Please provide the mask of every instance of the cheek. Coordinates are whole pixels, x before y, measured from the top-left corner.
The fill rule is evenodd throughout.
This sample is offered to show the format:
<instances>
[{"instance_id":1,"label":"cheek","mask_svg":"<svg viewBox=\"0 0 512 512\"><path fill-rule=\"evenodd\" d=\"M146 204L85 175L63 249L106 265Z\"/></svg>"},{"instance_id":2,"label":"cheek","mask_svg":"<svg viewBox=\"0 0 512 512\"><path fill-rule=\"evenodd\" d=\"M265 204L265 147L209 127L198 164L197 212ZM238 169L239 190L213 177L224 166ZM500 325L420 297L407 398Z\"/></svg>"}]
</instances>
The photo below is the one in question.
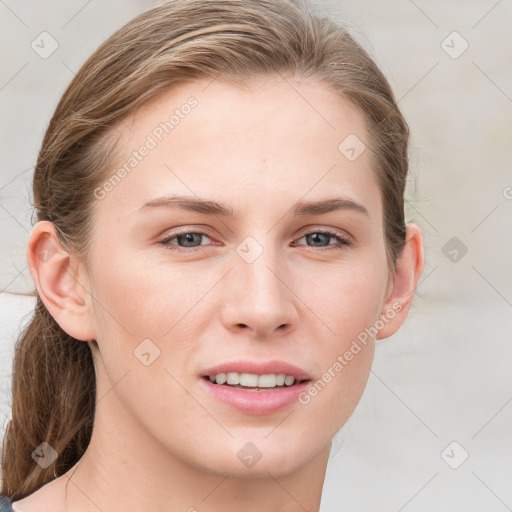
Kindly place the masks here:
<instances>
[{"instance_id":1,"label":"cheek","mask_svg":"<svg viewBox=\"0 0 512 512\"><path fill-rule=\"evenodd\" d=\"M341 267L330 271L328 276L321 277L317 275L314 281L318 285L314 288L302 287L300 292L318 320L315 325L320 326L322 335L315 337L318 344L315 348L315 356L317 360L318 377L300 399L300 403L314 416L319 415L330 427L332 436L344 424L353 411L363 392L369 375L374 353L375 339L374 329L380 314L388 276L385 264L366 264L361 260L357 265Z\"/></svg>"},{"instance_id":2,"label":"cheek","mask_svg":"<svg viewBox=\"0 0 512 512\"><path fill-rule=\"evenodd\" d=\"M190 342L193 333L187 327L187 322L194 317L194 307L205 293L209 283L205 279L191 284L190 276L167 265L148 265L134 258L123 262L121 258L112 258L117 264L105 264L96 266L94 276L95 315L98 335L97 340L100 348L103 395L114 386L119 403L110 402L111 410L126 409L148 432L152 432L175 452L185 455L193 440L202 437L201 425L209 424L209 417L185 390L193 384L188 367L190 357L196 349Z\"/></svg>"},{"instance_id":3,"label":"cheek","mask_svg":"<svg viewBox=\"0 0 512 512\"><path fill-rule=\"evenodd\" d=\"M115 331L124 338L129 337L134 343L146 338L164 341L169 339L173 332L186 330L190 320L200 308L196 308L202 299L215 284L217 278L214 272L200 272L190 263L181 266L177 264L172 265L167 262L148 262L135 257L125 263L117 259L117 265L104 265L97 269L94 279L94 292L101 306L95 309L102 319L101 334L105 334L105 329Z\"/></svg>"},{"instance_id":4,"label":"cheek","mask_svg":"<svg viewBox=\"0 0 512 512\"><path fill-rule=\"evenodd\" d=\"M368 327L375 324L379 317L384 300L388 276L384 261L361 257L357 261L353 261L334 266L330 266L320 271L318 266L309 268L305 267L301 268L300 288L296 292L308 307L311 314L317 318L323 334L322 340L330 341L327 345L336 350L341 350Z\"/></svg>"}]
</instances>

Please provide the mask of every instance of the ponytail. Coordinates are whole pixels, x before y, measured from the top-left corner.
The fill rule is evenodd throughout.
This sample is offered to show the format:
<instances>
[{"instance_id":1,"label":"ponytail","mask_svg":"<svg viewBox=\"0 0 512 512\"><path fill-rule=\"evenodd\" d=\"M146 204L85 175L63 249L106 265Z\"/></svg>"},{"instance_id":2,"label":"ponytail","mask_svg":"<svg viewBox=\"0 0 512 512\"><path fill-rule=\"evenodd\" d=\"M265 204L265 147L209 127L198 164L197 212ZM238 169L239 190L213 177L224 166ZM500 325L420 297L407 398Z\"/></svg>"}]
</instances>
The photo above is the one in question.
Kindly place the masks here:
<instances>
[{"instance_id":1,"label":"ponytail","mask_svg":"<svg viewBox=\"0 0 512 512\"><path fill-rule=\"evenodd\" d=\"M16 342L12 382L12 418L8 423L3 442L1 491L14 501L23 498L70 469L82 456L89 443L92 431L95 405L95 372L91 349L88 343L74 339L63 331L38 297L33 317ZM57 456L53 463L47 465L56 452ZM49 447L40 445L47 442Z\"/></svg>"}]
</instances>

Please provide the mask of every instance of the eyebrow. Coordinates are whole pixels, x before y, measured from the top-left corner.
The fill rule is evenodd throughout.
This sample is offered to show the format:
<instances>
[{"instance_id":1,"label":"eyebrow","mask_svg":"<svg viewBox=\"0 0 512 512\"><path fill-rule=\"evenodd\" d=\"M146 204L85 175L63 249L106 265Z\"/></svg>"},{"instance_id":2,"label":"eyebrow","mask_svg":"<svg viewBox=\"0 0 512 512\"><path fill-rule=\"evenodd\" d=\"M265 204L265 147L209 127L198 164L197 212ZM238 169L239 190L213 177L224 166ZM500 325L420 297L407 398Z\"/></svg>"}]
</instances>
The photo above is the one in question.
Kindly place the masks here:
<instances>
[{"instance_id":1,"label":"eyebrow","mask_svg":"<svg viewBox=\"0 0 512 512\"><path fill-rule=\"evenodd\" d=\"M187 211L191 211L208 215L228 217L234 217L234 212L232 208L212 200L205 200L197 197L191 196L172 195L159 197L144 204L140 209L143 211L149 208L161 207L170 208L179 208ZM340 210L345 210L352 211L363 214L368 217L370 217L368 210L361 204L351 199L342 197L333 198L315 201L299 201L293 205L291 209L292 213L297 216L320 215Z\"/></svg>"}]
</instances>

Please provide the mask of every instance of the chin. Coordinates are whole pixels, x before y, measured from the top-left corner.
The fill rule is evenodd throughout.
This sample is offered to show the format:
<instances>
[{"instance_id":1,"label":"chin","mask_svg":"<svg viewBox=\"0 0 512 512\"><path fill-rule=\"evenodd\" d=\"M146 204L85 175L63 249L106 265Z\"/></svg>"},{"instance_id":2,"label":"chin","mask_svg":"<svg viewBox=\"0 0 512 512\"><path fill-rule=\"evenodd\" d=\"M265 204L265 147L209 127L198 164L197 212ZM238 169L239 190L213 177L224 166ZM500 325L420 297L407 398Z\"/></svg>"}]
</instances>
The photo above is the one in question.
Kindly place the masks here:
<instances>
[{"instance_id":1,"label":"chin","mask_svg":"<svg viewBox=\"0 0 512 512\"><path fill-rule=\"evenodd\" d=\"M206 460L204 456L199 462L203 471L220 476L230 475L230 477L242 478L269 478L269 474L275 477L283 477L296 471L310 460L316 453L313 449L314 443L292 438L290 433L283 432L273 440L264 438L272 431L265 428L265 432L258 435L236 436L225 446L215 448L210 445L211 450Z\"/></svg>"}]
</instances>

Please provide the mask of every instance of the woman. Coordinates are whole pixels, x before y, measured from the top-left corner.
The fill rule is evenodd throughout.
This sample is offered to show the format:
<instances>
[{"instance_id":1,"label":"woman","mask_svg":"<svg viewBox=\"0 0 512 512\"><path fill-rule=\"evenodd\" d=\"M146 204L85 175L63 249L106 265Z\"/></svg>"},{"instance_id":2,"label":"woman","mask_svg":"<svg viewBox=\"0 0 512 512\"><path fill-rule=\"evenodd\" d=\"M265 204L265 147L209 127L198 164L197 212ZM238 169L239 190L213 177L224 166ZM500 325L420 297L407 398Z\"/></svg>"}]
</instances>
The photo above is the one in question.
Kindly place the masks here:
<instances>
[{"instance_id":1,"label":"woman","mask_svg":"<svg viewBox=\"0 0 512 512\"><path fill-rule=\"evenodd\" d=\"M331 440L357 406L369 374L376 340L392 335L405 321L423 265L422 237L418 226L404 223L403 197L408 167L408 129L384 75L342 26L312 14L301 1L175 0L143 13L109 38L80 69L59 103L44 138L34 175L34 200L38 221L31 232L27 256L38 294L34 317L17 343L13 373L12 418L3 441L2 482L6 511L166 510L319 510Z\"/></svg>"}]
</instances>

